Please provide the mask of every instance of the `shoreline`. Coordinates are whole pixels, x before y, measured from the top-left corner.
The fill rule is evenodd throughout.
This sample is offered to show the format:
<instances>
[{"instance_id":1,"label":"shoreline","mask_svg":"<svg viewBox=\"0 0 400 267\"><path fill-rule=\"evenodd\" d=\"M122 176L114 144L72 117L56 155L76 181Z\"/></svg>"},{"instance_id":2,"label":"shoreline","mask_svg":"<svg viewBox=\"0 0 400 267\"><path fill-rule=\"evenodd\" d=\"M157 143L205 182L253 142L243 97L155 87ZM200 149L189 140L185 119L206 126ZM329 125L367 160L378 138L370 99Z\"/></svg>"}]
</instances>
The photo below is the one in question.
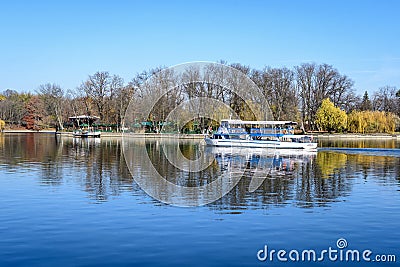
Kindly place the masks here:
<instances>
[{"instance_id":1,"label":"shoreline","mask_svg":"<svg viewBox=\"0 0 400 267\"><path fill-rule=\"evenodd\" d=\"M124 133L102 132L100 138L122 138L122 136L132 138L152 138L159 139L163 138L180 139L204 139L205 135L201 134L172 134L164 133L166 134L154 133ZM8 134L24 134L28 133L39 134L52 134L63 137L73 137L73 132L57 132L54 130L42 130L38 131L26 130L5 130L1 133Z\"/></svg>"},{"instance_id":2,"label":"shoreline","mask_svg":"<svg viewBox=\"0 0 400 267\"><path fill-rule=\"evenodd\" d=\"M400 135L398 134L311 134L315 137L319 139L396 139L400 140Z\"/></svg>"},{"instance_id":3,"label":"shoreline","mask_svg":"<svg viewBox=\"0 0 400 267\"><path fill-rule=\"evenodd\" d=\"M203 139L205 135L203 134L172 134L164 133L166 134L154 133L118 133L102 132L100 137L109 138L122 138L122 134L126 137L139 138L156 138L154 139L162 138L185 139ZM400 140L400 134L309 134L319 139L396 139ZM56 130L42 130L38 131L26 130L4 130L0 133L9 134L36 133L56 134ZM57 135L68 137L73 137L72 132L58 132Z\"/></svg>"},{"instance_id":4,"label":"shoreline","mask_svg":"<svg viewBox=\"0 0 400 267\"><path fill-rule=\"evenodd\" d=\"M17 129L19 130L4 130L0 132L1 133L54 133L55 135L56 131L54 130L41 130L37 131L33 130Z\"/></svg>"}]
</instances>

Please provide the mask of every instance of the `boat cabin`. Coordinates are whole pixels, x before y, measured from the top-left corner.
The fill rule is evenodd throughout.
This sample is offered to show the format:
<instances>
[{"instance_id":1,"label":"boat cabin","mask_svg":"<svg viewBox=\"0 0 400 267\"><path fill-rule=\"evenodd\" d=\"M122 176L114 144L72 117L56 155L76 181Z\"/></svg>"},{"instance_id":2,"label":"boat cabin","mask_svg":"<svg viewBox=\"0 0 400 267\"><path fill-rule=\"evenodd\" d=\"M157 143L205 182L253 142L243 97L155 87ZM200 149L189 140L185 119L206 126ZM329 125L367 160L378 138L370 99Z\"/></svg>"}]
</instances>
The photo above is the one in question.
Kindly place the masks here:
<instances>
[{"instance_id":1,"label":"boat cabin","mask_svg":"<svg viewBox=\"0 0 400 267\"><path fill-rule=\"evenodd\" d=\"M294 134L294 127L298 123L291 121L253 121L231 120L222 120L221 125L218 130L215 137L217 139L222 139L243 138L243 136L248 135L252 139L258 139L256 140L267 139L274 140L285 135Z\"/></svg>"},{"instance_id":2,"label":"boat cabin","mask_svg":"<svg viewBox=\"0 0 400 267\"><path fill-rule=\"evenodd\" d=\"M69 119L72 123L75 129L76 128L84 128L93 127L93 123L94 124L98 122L100 118L96 116L82 115L78 116L69 117Z\"/></svg>"}]
</instances>

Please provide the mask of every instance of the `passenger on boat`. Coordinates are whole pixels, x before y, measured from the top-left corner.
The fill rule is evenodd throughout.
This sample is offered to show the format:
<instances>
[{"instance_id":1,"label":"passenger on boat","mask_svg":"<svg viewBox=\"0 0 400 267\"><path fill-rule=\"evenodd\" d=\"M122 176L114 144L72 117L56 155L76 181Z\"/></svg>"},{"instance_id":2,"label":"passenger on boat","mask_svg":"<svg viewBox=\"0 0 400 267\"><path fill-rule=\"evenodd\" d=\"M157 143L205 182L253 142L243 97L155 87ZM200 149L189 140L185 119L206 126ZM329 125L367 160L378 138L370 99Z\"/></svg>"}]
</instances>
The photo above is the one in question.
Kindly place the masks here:
<instances>
[{"instance_id":1,"label":"passenger on boat","mask_svg":"<svg viewBox=\"0 0 400 267\"><path fill-rule=\"evenodd\" d=\"M217 133L220 134L229 134L229 133L226 127L222 127L221 125L218 129Z\"/></svg>"}]
</instances>

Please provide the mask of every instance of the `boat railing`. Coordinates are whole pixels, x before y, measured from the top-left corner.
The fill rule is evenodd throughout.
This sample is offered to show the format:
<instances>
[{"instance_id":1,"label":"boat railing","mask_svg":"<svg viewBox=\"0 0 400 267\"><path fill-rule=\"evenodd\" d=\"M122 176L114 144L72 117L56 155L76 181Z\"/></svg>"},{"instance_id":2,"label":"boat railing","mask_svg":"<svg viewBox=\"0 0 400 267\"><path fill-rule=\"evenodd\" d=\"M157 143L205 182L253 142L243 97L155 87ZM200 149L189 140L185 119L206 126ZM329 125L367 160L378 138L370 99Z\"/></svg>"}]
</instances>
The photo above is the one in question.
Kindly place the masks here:
<instances>
[{"instance_id":1,"label":"boat railing","mask_svg":"<svg viewBox=\"0 0 400 267\"><path fill-rule=\"evenodd\" d=\"M238 134L242 135L243 134L247 134L246 130L243 128L229 128L227 129L229 134Z\"/></svg>"},{"instance_id":2,"label":"boat railing","mask_svg":"<svg viewBox=\"0 0 400 267\"><path fill-rule=\"evenodd\" d=\"M290 134L288 135L284 135L283 138L289 140L293 141L291 142L305 143L309 143L316 142L316 141L312 135L296 135Z\"/></svg>"},{"instance_id":3,"label":"boat railing","mask_svg":"<svg viewBox=\"0 0 400 267\"><path fill-rule=\"evenodd\" d=\"M251 128L250 131L250 135L253 136L261 137L264 136L275 136L279 137L282 136L288 132L284 130L286 129L268 128Z\"/></svg>"}]
</instances>

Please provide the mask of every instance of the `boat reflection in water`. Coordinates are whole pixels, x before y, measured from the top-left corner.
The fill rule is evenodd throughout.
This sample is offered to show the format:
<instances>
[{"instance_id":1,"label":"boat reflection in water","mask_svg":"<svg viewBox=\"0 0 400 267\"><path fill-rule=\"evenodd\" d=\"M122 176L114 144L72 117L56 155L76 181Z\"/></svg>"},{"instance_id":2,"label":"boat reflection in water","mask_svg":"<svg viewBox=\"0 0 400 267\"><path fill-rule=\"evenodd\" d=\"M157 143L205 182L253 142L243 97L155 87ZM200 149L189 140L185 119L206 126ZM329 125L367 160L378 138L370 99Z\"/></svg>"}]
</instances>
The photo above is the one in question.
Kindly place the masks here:
<instances>
[{"instance_id":1,"label":"boat reflection in water","mask_svg":"<svg viewBox=\"0 0 400 267\"><path fill-rule=\"evenodd\" d=\"M267 149L227 147L207 147L205 152L214 154L214 156L221 170L232 173L234 175L242 175L242 177L252 179L249 185L249 191L253 192L263 183L265 179L272 179L280 177L291 177L299 164L305 164L313 161L317 155L317 151L297 150Z\"/></svg>"},{"instance_id":2,"label":"boat reflection in water","mask_svg":"<svg viewBox=\"0 0 400 267\"><path fill-rule=\"evenodd\" d=\"M226 147L207 147L205 152L213 153L216 159L223 165L229 165L232 163L242 163L246 165L246 169L253 170L264 170L266 175L284 175L291 174L294 169L295 162L300 163L300 162L309 161L317 155L317 151L295 150L285 150L248 148Z\"/></svg>"}]
</instances>

